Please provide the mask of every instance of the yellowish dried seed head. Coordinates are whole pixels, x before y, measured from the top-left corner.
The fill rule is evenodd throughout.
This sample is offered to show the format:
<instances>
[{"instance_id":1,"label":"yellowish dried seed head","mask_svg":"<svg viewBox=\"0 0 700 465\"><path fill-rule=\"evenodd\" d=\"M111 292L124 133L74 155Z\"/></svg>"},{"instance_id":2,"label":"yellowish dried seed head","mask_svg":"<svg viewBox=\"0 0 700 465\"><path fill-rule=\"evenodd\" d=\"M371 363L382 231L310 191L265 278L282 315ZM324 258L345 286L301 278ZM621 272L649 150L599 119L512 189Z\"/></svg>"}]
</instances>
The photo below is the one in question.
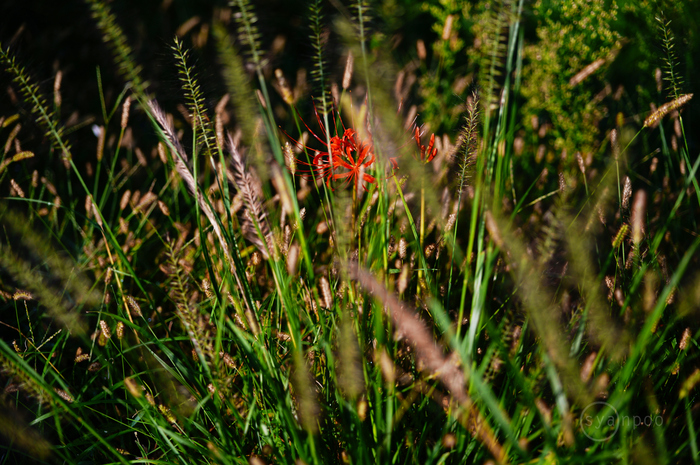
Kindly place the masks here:
<instances>
[{"instance_id":1,"label":"yellowish dried seed head","mask_svg":"<svg viewBox=\"0 0 700 465\"><path fill-rule=\"evenodd\" d=\"M683 351L687 348L688 344L689 341L692 335L691 331L689 327L687 327L684 331L681 340L679 344L679 350Z\"/></svg>"},{"instance_id":2,"label":"yellowish dried seed head","mask_svg":"<svg viewBox=\"0 0 700 465\"><path fill-rule=\"evenodd\" d=\"M100 320L100 322L99 322L102 335L105 337L103 338L110 339L111 337L111 331L108 325L104 320Z\"/></svg>"},{"instance_id":3,"label":"yellowish dried seed head","mask_svg":"<svg viewBox=\"0 0 700 465\"><path fill-rule=\"evenodd\" d=\"M120 340L122 339L124 335L124 331L125 327L124 323L120 321L120 322L117 323L116 330L116 334L118 339Z\"/></svg>"},{"instance_id":4,"label":"yellowish dried seed head","mask_svg":"<svg viewBox=\"0 0 700 465\"><path fill-rule=\"evenodd\" d=\"M222 359L224 363L228 368L233 369L236 367L233 358L228 353L224 352L220 352L221 359Z\"/></svg>"},{"instance_id":5,"label":"yellowish dried seed head","mask_svg":"<svg viewBox=\"0 0 700 465\"><path fill-rule=\"evenodd\" d=\"M10 181L12 189L15 191L16 195L22 198L25 198L25 193L14 179L11 179Z\"/></svg>"},{"instance_id":6,"label":"yellowish dried seed head","mask_svg":"<svg viewBox=\"0 0 700 465\"><path fill-rule=\"evenodd\" d=\"M426 59L427 55L427 48L426 50L425 42L421 39L419 39L416 44L418 57L421 61Z\"/></svg>"},{"instance_id":7,"label":"yellowish dried seed head","mask_svg":"<svg viewBox=\"0 0 700 465\"><path fill-rule=\"evenodd\" d=\"M367 401L363 398L362 398L358 401L357 406L357 413L360 420L360 421L364 421L367 415L368 409L368 405Z\"/></svg>"},{"instance_id":8,"label":"yellowish dried seed head","mask_svg":"<svg viewBox=\"0 0 700 465\"><path fill-rule=\"evenodd\" d=\"M280 93L283 99L288 105L292 105L294 102L294 98L293 93L287 82L281 69L275 69L275 75Z\"/></svg>"},{"instance_id":9,"label":"yellowish dried seed head","mask_svg":"<svg viewBox=\"0 0 700 465\"><path fill-rule=\"evenodd\" d=\"M629 226L625 222L620 228L613 241L613 248L618 248L626 236L629 230Z\"/></svg>"},{"instance_id":10,"label":"yellowish dried seed head","mask_svg":"<svg viewBox=\"0 0 700 465\"><path fill-rule=\"evenodd\" d=\"M161 142L159 142L157 147L157 151L160 159L163 164L167 166L168 158L167 160L166 145Z\"/></svg>"},{"instance_id":11,"label":"yellowish dried seed head","mask_svg":"<svg viewBox=\"0 0 700 465\"><path fill-rule=\"evenodd\" d=\"M139 210L143 211L147 209L151 204L155 202L158 198L156 194L150 191L149 191L141 197L139 202L135 209L135 210Z\"/></svg>"},{"instance_id":12,"label":"yellowish dried seed head","mask_svg":"<svg viewBox=\"0 0 700 465\"><path fill-rule=\"evenodd\" d=\"M125 130L128 124L131 102L131 97L127 96L124 101L122 108L121 123L121 130Z\"/></svg>"},{"instance_id":13,"label":"yellowish dried seed head","mask_svg":"<svg viewBox=\"0 0 700 465\"><path fill-rule=\"evenodd\" d=\"M162 404L159 404L158 407L159 410L167 420L169 423L174 424L176 423L176 419L169 408Z\"/></svg>"},{"instance_id":14,"label":"yellowish dried seed head","mask_svg":"<svg viewBox=\"0 0 700 465\"><path fill-rule=\"evenodd\" d=\"M649 127L655 124L666 115L670 112L677 109L681 107L691 100L694 94L684 94L670 102L666 103L660 107L645 119L643 127Z\"/></svg>"},{"instance_id":15,"label":"yellowish dried seed head","mask_svg":"<svg viewBox=\"0 0 700 465\"><path fill-rule=\"evenodd\" d=\"M253 267L255 267L259 266L262 262L262 256L259 251L256 250L251 254L250 263Z\"/></svg>"},{"instance_id":16,"label":"yellowish dried seed head","mask_svg":"<svg viewBox=\"0 0 700 465\"><path fill-rule=\"evenodd\" d=\"M407 264L403 266L401 272L398 279L397 285L397 289L400 294L404 293L408 286L410 270Z\"/></svg>"},{"instance_id":17,"label":"yellowish dried seed head","mask_svg":"<svg viewBox=\"0 0 700 465\"><path fill-rule=\"evenodd\" d=\"M33 298L32 294L26 291L17 289L13 295L13 299L16 300L32 300Z\"/></svg>"},{"instance_id":18,"label":"yellowish dried seed head","mask_svg":"<svg viewBox=\"0 0 700 465\"><path fill-rule=\"evenodd\" d=\"M319 294L321 298L321 302L325 309L329 309L333 306L333 297L328 279L325 277L321 277L319 281Z\"/></svg>"},{"instance_id":19,"label":"yellowish dried seed head","mask_svg":"<svg viewBox=\"0 0 700 465\"><path fill-rule=\"evenodd\" d=\"M96 152L96 157L97 161L102 161L104 153L104 149L106 130L104 126L100 126L99 129Z\"/></svg>"},{"instance_id":20,"label":"yellowish dried seed head","mask_svg":"<svg viewBox=\"0 0 700 465\"><path fill-rule=\"evenodd\" d=\"M45 186L50 193L55 196L57 195L57 191L54 185L48 180L44 177L41 177L41 181Z\"/></svg>"},{"instance_id":21,"label":"yellowish dried seed head","mask_svg":"<svg viewBox=\"0 0 700 465\"><path fill-rule=\"evenodd\" d=\"M169 209L165 203L160 200L157 201L158 206L162 213L166 216L170 216L170 212Z\"/></svg>"},{"instance_id":22,"label":"yellowish dried seed head","mask_svg":"<svg viewBox=\"0 0 700 465\"><path fill-rule=\"evenodd\" d=\"M145 395L147 402L152 406L156 406L155 401L151 393L149 392L148 391Z\"/></svg>"},{"instance_id":23,"label":"yellowish dried seed head","mask_svg":"<svg viewBox=\"0 0 700 465\"><path fill-rule=\"evenodd\" d=\"M400 242L399 240L398 250L399 256L402 260L406 258L407 242L405 238L401 237Z\"/></svg>"},{"instance_id":24,"label":"yellowish dried seed head","mask_svg":"<svg viewBox=\"0 0 700 465\"><path fill-rule=\"evenodd\" d=\"M62 103L62 99L60 90L62 81L62 71L59 70L56 74L54 82L54 103L56 107L60 107Z\"/></svg>"},{"instance_id":25,"label":"yellowish dried seed head","mask_svg":"<svg viewBox=\"0 0 700 465\"><path fill-rule=\"evenodd\" d=\"M597 70L604 64L606 60L602 58L599 58L585 67L570 79L569 84L570 87L574 87L591 75Z\"/></svg>"},{"instance_id":26,"label":"yellowish dried seed head","mask_svg":"<svg viewBox=\"0 0 700 465\"><path fill-rule=\"evenodd\" d=\"M342 83L342 89L347 90L350 86L352 78L354 61L354 57L351 51L349 51L344 72Z\"/></svg>"},{"instance_id":27,"label":"yellowish dried seed head","mask_svg":"<svg viewBox=\"0 0 700 465\"><path fill-rule=\"evenodd\" d=\"M296 172L296 159L291 146L290 142L286 142L283 149L285 164L287 168L290 172L293 177Z\"/></svg>"},{"instance_id":28,"label":"yellowish dried seed head","mask_svg":"<svg viewBox=\"0 0 700 465\"><path fill-rule=\"evenodd\" d=\"M34 153L30 151L19 151L11 158L12 162L16 162L22 160L34 157ZM33 183L35 183L34 179L33 178ZM36 187L34 184L32 186ZM38 172L37 175L38 177Z\"/></svg>"},{"instance_id":29,"label":"yellowish dried seed head","mask_svg":"<svg viewBox=\"0 0 700 465\"><path fill-rule=\"evenodd\" d=\"M647 198L645 190L638 190L635 194L631 213L632 233L632 238L635 245L638 246L642 239L644 232L644 227Z\"/></svg>"},{"instance_id":30,"label":"yellowish dried seed head","mask_svg":"<svg viewBox=\"0 0 700 465\"><path fill-rule=\"evenodd\" d=\"M138 317L142 316L142 313L140 307L133 297L126 294L125 298L129 308L133 316L137 316Z\"/></svg>"},{"instance_id":31,"label":"yellowish dried seed head","mask_svg":"<svg viewBox=\"0 0 700 465\"><path fill-rule=\"evenodd\" d=\"M69 393L61 389L55 388L54 387L54 391L64 400L69 403L73 403L75 401L74 400L73 396Z\"/></svg>"},{"instance_id":32,"label":"yellowish dried seed head","mask_svg":"<svg viewBox=\"0 0 700 465\"><path fill-rule=\"evenodd\" d=\"M86 353L81 354L77 355L76 356L74 361L77 363L81 363L81 362L90 360L90 355Z\"/></svg>"},{"instance_id":33,"label":"yellowish dried seed head","mask_svg":"<svg viewBox=\"0 0 700 465\"><path fill-rule=\"evenodd\" d=\"M128 190L123 193L123 194L120 201L120 210L124 210L128 204L131 196L131 192L132 191Z\"/></svg>"},{"instance_id":34,"label":"yellowish dried seed head","mask_svg":"<svg viewBox=\"0 0 700 465\"><path fill-rule=\"evenodd\" d=\"M202 280L202 288L205 294L208 299L209 299L215 296L211 289L211 285L208 279L206 279L206 278Z\"/></svg>"},{"instance_id":35,"label":"yellowish dried seed head","mask_svg":"<svg viewBox=\"0 0 700 465\"><path fill-rule=\"evenodd\" d=\"M448 216L448 219L445 228L445 232L449 232L453 228L456 221L456 214L453 213Z\"/></svg>"},{"instance_id":36,"label":"yellowish dried seed head","mask_svg":"<svg viewBox=\"0 0 700 465\"><path fill-rule=\"evenodd\" d=\"M452 27L454 19L454 15L448 15L445 21L445 23L443 29L441 38L445 41L449 39L452 31Z\"/></svg>"},{"instance_id":37,"label":"yellowish dried seed head","mask_svg":"<svg viewBox=\"0 0 700 465\"><path fill-rule=\"evenodd\" d=\"M629 206L629 202L631 197L632 192L632 188L630 179L627 175L624 181L624 185L622 197L622 207L625 211Z\"/></svg>"},{"instance_id":38,"label":"yellowish dried seed head","mask_svg":"<svg viewBox=\"0 0 700 465\"><path fill-rule=\"evenodd\" d=\"M614 159L618 159L619 153L619 147L618 132L616 129L612 129L610 133L610 138L611 146L613 151L613 155Z\"/></svg>"},{"instance_id":39,"label":"yellowish dried seed head","mask_svg":"<svg viewBox=\"0 0 700 465\"><path fill-rule=\"evenodd\" d=\"M287 270L290 276L294 276L296 274L299 254L299 248L298 244L294 243L289 249L287 255Z\"/></svg>"},{"instance_id":40,"label":"yellowish dried seed head","mask_svg":"<svg viewBox=\"0 0 700 465\"><path fill-rule=\"evenodd\" d=\"M586 171L586 169L584 161L582 156L580 152L577 152L576 155L577 160L580 171L585 175Z\"/></svg>"}]
</instances>

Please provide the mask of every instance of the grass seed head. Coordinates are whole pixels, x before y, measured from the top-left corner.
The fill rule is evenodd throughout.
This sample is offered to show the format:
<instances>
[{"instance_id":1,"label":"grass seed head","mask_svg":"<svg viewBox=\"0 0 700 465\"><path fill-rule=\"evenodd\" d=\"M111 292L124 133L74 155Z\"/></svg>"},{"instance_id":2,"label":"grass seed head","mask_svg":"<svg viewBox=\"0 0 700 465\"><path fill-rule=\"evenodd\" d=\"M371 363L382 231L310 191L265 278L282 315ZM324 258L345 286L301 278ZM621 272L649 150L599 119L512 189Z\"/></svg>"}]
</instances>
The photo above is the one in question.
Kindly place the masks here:
<instances>
[{"instance_id":1,"label":"grass seed head","mask_svg":"<svg viewBox=\"0 0 700 465\"><path fill-rule=\"evenodd\" d=\"M140 307L133 297L126 294L125 298L132 315L138 317L142 316L142 313Z\"/></svg>"},{"instance_id":2,"label":"grass seed head","mask_svg":"<svg viewBox=\"0 0 700 465\"><path fill-rule=\"evenodd\" d=\"M689 341L692 335L689 327L686 327L683 333L681 340L679 344L679 350L683 351L686 350Z\"/></svg>"},{"instance_id":3,"label":"grass seed head","mask_svg":"<svg viewBox=\"0 0 700 465\"><path fill-rule=\"evenodd\" d=\"M672 111L677 109L681 107L691 100L694 94L684 94L670 102L666 103L650 114L645 120L643 126L644 128L653 126L659 121L666 115Z\"/></svg>"},{"instance_id":4,"label":"grass seed head","mask_svg":"<svg viewBox=\"0 0 700 465\"><path fill-rule=\"evenodd\" d=\"M104 338L109 339L111 338L111 331L108 325L104 320L100 320L99 325L100 323L101 332L104 337Z\"/></svg>"},{"instance_id":5,"label":"grass seed head","mask_svg":"<svg viewBox=\"0 0 700 465\"><path fill-rule=\"evenodd\" d=\"M646 192L643 190L638 190L635 194L631 213L632 233L632 237L634 244L638 247L642 239L644 232L644 224L647 200Z\"/></svg>"},{"instance_id":6,"label":"grass seed head","mask_svg":"<svg viewBox=\"0 0 700 465\"><path fill-rule=\"evenodd\" d=\"M624 181L624 185L622 199L622 209L625 210L629 207L629 201L631 197L632 189L631 182L629 176L626 176Z\"/></svg>"},{"instance_id":7,"label":"grass seed head","mask_svg":"<svg viewBox=\"0 0 700 465\"><path fill-rule=\"evenodd\" d=\"M328 279L325 277L321 277L319 281L319 294L321 298L321 302L323 306L327 309L331 309L333 302L333 297Z\"/></svg>"},{"instance_id":8,"label":"grass seed head","mask_svg":"<svg viewBox=\"0 0 700 465\"><path fill-rule=\"evenodd\" d=\"M14 192L18 197L25 198L25 193L14 179L11 179L10 181L12 189L14 190Z\"/></svg>"},{"instance_id":9,"label":"grass seed head","mask_svg":"<svg viewBox=\"0 0 700 465\"><path fill-rule=\"evenodd\" d=\"M131 96L127 96L124 101L123 106L122 104L121 125L121 130L125 130L128 124L128 121L130 112L131 100Z\"/></svg>"}]
</instances>

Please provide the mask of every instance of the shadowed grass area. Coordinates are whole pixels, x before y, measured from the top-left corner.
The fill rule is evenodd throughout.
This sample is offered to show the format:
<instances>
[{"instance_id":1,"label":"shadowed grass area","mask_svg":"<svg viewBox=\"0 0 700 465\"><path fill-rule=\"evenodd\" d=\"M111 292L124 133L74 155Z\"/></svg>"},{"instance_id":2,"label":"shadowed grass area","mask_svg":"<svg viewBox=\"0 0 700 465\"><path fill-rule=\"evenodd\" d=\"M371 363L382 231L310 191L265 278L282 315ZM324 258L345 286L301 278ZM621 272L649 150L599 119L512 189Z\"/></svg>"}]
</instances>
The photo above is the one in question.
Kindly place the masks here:
<instances>
[{"instance_id":1,"label":"shadowed grass area","mask_svg":"<svg viewBox=\"0 0 700 465\"><path fill-rule=\"evenodd\" d=\"M692 9L682 4L664 11L624 2L480 2L286 3L270 14L270 4L235 0L227 6L165 1L155 16L126 2L85 1L71 4L79 32L8 3L4 11L45 24L43 33L29 21L1 33L0 63L6 96L0 102L0 297L1 463L357 463L697 463L700 266L697 114L692 83L698 39L675 32L696 25ZM57 51L47 36L65 29L56 41L83 39L82 52L62 48L51 71L41 62ZM633 56L639 67L619 73ZM637 40L656 40L656 50ZM27 49L37 43L36 61Z\"/></svg>"}]
</instances>

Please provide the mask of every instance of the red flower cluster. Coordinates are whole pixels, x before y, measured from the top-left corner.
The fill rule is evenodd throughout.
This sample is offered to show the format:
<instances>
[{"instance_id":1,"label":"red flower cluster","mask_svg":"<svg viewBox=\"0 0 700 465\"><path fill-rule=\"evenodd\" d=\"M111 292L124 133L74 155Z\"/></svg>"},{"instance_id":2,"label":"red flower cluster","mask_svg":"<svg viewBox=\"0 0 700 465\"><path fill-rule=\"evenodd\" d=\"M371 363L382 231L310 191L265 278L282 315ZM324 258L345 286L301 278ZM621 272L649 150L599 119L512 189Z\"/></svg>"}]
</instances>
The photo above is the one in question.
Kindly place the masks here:
<instances>
[{"instance_id":1,"label":"red flower cluster","mask_svg":"<svg viewBox=\"0 0 700 465\"><path fill-rule=\"evenodd\" d=\"M427 148L421 144L420 135L421 137L420 131L418 127L416 127L414 133L414 138L419 149L421 154L421 161L425 163L431 162L437 153L437 147L434 147L435 139L435 135L433 134L431 135L429 144Z\"/></svg>"},{"instance_id":2,"label":"red flower cluster","mask_svg":"<svg viewBox=\"0 0 700 465\"><path fill-rule=\"evenodd\" d=\"M330 185L331 180L344 180L346 185L352 183L356 186L360 180L366 183L375 183L376 179L372 176L363 172L363 168L369 168L375 161L374 149L371 137L367 140L361 142L355 129L345 129L342 137L333 136L330 140L330 152L317 152L313 159L312 168L318 177L326 178L327 185Z\"/></svg>"},{"instance_id":3,"label":"red flower cluster","mask_svg":"<svg viewBox=\"0 0 700 465\"><path fill-rule=\"evenodd\" d=\"M327 133L314 103L314 112L323 138L316 135L302 119L302 122L312 136L324 145L329 151L316 150L304 145L285 133L296 145L315 153L311 163L297 159L297 163L309 166L307 173L312 173L314 178L325 178L326 184L330 187L331 181L343 180L345 185L353 184L356 189L359 182L364 182L363 187L367 190L367 185L376 182L376 178L363 171L374 165L375 159L374 148L371 134L366 140L361 140L357 132L351 128L345 128L342 119L338 116L343 131L342 136L338 135L330 137L330 144L325 140ZM414 138L421 155L421 161L428 163L433 160L437 153L434 133L431 137L428 146L421 145L420 131L417 126L414 131ZM395 157L389 159L393 169L399 169ZM340 134L336 125L335 134Z\"/></svg>"},{"instance_id":4,"label":"red flower cluster","mask_svg":"<svg viewBox=\"0 0 700 465\"><path fill-rule=\"evenodd\" d=\"M316 152L311 163L297 159L297 163L309 166L314 178L325 178L329 187L332 180L343 180L346 185L353 184L356 189L359 182L376 183L376 178L364 172L364 169L370 168L375 161L374 148L371 136L365 140L361 140L355 130L350 128L346 129L342 121L338 116L343 130L342 136L331 136L329 146L325 138L327 134L314 103L314 111L323 139L314 133L302 118L302 122L312 136L324 145L329 151L316 150L301 144L285 132L287 136L299 146L303 147L308 151Z\"/></svg>"}]
</instances>

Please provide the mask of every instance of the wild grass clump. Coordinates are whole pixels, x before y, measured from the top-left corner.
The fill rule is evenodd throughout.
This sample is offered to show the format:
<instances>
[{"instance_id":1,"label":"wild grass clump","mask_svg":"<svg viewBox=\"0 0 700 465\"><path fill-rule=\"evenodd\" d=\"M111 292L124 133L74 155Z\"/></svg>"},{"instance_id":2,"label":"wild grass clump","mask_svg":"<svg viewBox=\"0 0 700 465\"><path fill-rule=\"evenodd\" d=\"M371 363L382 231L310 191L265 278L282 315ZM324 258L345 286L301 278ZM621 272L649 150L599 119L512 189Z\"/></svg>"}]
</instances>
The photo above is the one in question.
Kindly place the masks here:
<instances>
[{"instance_id":1,"label":"wild grass clump","mask_svg":"<svg viewBox=\"0 0 700 465\"><path fill-rule=\"evenodd\" d=\"M350 8L313 1L297 11L305 26L274 36L273 21L251 1L237 0L204 16L189 16L162 43L161 56L176 92L150 77L112 4L90 0L83 7L115 63L84 78L57 69L51 98L20 47L0 47L10 105L1 108L0 187L6 193L0 209L0 298L4 300L0 346L2 462L7 463L381 463L698 462L698 273L699 159L693 124L694 95L668 19L658 20L659 62L667 80L641 112L610 95L607 73L625 53L624 29L615 23L630 9L596 3L497 2L468 5L428 2L423 8L358 2ZM388 15L398 7L427 24L387 40L382 28L400 29ZM95 79L94 109L73 105L64 95ZM281 51L296 32L307 46L291 64ZM616 107L621 116L603 117Z\"/></svg>"}]
</instances>

